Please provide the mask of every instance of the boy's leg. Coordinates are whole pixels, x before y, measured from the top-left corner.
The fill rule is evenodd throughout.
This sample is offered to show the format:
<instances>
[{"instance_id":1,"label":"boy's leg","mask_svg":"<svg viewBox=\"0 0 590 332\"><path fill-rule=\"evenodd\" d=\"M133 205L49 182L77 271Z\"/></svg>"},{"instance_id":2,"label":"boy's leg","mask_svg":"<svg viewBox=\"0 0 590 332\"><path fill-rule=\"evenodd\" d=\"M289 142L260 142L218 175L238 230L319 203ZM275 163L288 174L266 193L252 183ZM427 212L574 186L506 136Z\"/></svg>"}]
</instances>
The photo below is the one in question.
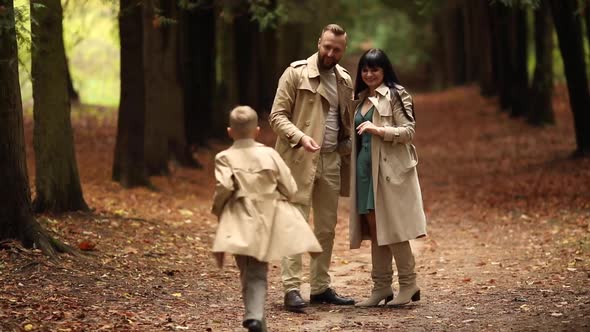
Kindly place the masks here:
<instances>
[{"instance_id":1,"label":"boy's leg","mask_svg":"<svg viewBox=\"0 0 590 332\"><path fill-rule=\"evenodd\" d=\"M240 273L240 277L242 288L242 293L245 310L244 320L248 320L252 319L264 322L264 308L267 290L267 280L268 264L249 256L236 255L235 257Z\"/></svg>"}]
</instances>

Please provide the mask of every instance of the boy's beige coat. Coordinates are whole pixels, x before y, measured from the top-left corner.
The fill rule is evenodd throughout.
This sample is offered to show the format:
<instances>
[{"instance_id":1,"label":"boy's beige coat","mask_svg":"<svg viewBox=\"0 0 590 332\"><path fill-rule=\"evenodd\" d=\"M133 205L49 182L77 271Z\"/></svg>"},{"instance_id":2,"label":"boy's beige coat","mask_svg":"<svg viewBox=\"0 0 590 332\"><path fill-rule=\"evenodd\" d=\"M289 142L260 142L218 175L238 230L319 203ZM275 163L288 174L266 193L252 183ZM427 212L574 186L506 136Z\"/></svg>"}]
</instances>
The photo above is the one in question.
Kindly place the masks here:
<instances>
[{"instance_id":1,"label":"boy's beige coat","mask_svg":"<svg viewBox=\"0 0 590 332\"><path fill-rule=\"evenodd\" d=\"M253 257L264 262L281 259L280 257L308 252L322 252L321 247L311 229L299 211L290 202L297 192L297 187L289 169L277 152L273 149L250 139L235 140L230 148L217 154L215 161L216 186L212 212L219 217L219 224L212 251L216 253L228 253Z\"/></svg>"},{"instance_id":2,"label":"boy's beige coat","mask_svg":"<svg viewBox=\"0 0 590 332\"><path fill-rule=\"evenodd\" d=\"M371 98L376 110L373 114L372 122L377 126L386 128L384 138L373 135L371 142L372 173L377 231L377 241L379 246L406 241L426 235L426 221L416 167L418 160L415 148L412 143L415 130L415 121L411 121L404 115L401 104L395 96L391 96L389 88L382 84L377 90L377 98ZM352 138L351 183L350 242L350 249L359 248L363 239L370 239L368 232L362 227L356 207L356 161L357 149L356 134ZM403 87L398 86L397 90L407 110L412 106L412 99ZM353 117L359 104L366 96L366 91L359 94L359 100L353 100L349 108Z\"/></svg>"}]
</instances>

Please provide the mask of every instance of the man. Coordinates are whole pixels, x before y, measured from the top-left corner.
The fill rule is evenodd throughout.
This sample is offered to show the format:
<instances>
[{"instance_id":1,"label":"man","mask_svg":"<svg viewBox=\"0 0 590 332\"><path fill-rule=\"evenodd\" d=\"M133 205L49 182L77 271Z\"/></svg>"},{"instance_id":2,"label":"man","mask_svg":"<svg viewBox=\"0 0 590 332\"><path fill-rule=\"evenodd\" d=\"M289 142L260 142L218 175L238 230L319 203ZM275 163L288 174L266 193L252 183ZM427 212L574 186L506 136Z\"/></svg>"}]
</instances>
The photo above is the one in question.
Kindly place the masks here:
<instances>
[{"instance_id":1,"label":"man","mask_svg":"<svg viewBox=\"0 0 590 332\"><path fill-rule=\"evenodd\" d=\"M291 63L280 78L269 121L272 128L278 136L276 149L290 168L299 190L293 201L309 222L310 208L313 208L314 232L322 247L323 251L320 255L312 257L310 265L311 303L327 303L339 305L353 305L355 300L339 296L330 286L330 277L328 273L334 241L339 193L348 196L350 167L349 167L351 120L347 106L352 94L352 85L349 73L338 64L346 48L347 37L345 31L337 24L330 24L323 29L318 42L318 52L306 59ZM302 266L301 255L283 257L281 262L283 286L285 291L284 303L287 310L301 313L306 305L300 294L301 274Z\"/></svg>"}]
</instances>

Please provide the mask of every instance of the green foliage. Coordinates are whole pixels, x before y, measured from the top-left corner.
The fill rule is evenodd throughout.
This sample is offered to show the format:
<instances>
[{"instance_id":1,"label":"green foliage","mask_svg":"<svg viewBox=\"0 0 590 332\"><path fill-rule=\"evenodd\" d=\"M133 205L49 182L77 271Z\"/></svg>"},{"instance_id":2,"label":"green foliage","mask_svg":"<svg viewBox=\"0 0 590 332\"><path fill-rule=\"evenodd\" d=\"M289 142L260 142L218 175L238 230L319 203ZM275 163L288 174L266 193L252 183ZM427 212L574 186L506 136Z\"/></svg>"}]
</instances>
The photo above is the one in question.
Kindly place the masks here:
<instances>
[{"instance_id":1,"label":"green foliage","mask_svg":"<svg viewBox=\"0 0 590 332\"><path fill-rule=\"evenodd\" d=\"M191 11L199 8L205 6L207 6L210 1L206 0L179 0L178 2L179 8Z\"/></svg>"},{"instance_id":2,"label":"green foliage","mask_svg":"<svg viewBox=\"0 0 590 332\"><path fill-rule=\"evenodd\" d=\"M539 5L541 0L491 0L490 3L493 4L500 3L506 6L511 7L530 8L534 8L532 9L538 8Z\"/></svg>"},{"instance_id":3,"label":"green foliage","mask_svg":"<svg viewBox=\"0 0 590 332\"><path fill-rule=\"evenodd\" d=\"M116 106L119 100L119 47L117 17L118 13L118 2L104 0L62 0L63 11L64 43L74 86L79 93L83 103ZM19 48L20 80L24 109L30 108L32 104L32 88L30 70L31 55L30 14L30 0L15 0L15 11L19 12L17 19L17 37Z\"/></svg>"},{"instance_id":4,"label":"green foliage","mask_svg":"<svg viewBox=\"0 0 590 332\"><path fill-rule=\"evenodd\" d=\"M286 15L285 9L280 3L273 7L271 0L249 0L249 12L251 13L253 20L257 21L259 25L261 31L265 29L271 28L273 29L277 27L279 23Z\"/></svg>"}]
</instances>

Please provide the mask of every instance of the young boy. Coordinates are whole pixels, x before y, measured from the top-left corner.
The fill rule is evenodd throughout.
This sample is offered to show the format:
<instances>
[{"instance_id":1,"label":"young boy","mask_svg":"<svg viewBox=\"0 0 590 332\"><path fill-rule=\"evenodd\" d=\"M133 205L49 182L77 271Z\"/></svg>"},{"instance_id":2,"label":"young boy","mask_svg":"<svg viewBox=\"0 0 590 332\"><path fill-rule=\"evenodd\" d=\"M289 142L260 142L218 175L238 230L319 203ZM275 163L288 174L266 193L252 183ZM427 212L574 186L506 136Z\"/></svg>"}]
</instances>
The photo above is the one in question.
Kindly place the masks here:
<instances>
[{"instance_id":1,"label":"young boy","mask_svg":"<svg viewBox=\"0 0 590 332\"><path fill-rule=\"evenodd\" d=\"M240 275L245 312L243 324L249 331L265 331L264 310L267 287L267 262L286 256L305 252L318 253L322 251L321 247L311 229L301 214L289 201L296 193L297 187L289 169L277 152L273 149L255 141L260 129L257 125L258 120L256 112L248 106L238 106L231 111L229 119L230 125L227 129L229 136L235 141L230 148L217 154L215 160L216 186L212 211L220 219L212 250L217 259L218 266L222 267L224 253L234 254Z\"/></svg>"}]
</instances>

